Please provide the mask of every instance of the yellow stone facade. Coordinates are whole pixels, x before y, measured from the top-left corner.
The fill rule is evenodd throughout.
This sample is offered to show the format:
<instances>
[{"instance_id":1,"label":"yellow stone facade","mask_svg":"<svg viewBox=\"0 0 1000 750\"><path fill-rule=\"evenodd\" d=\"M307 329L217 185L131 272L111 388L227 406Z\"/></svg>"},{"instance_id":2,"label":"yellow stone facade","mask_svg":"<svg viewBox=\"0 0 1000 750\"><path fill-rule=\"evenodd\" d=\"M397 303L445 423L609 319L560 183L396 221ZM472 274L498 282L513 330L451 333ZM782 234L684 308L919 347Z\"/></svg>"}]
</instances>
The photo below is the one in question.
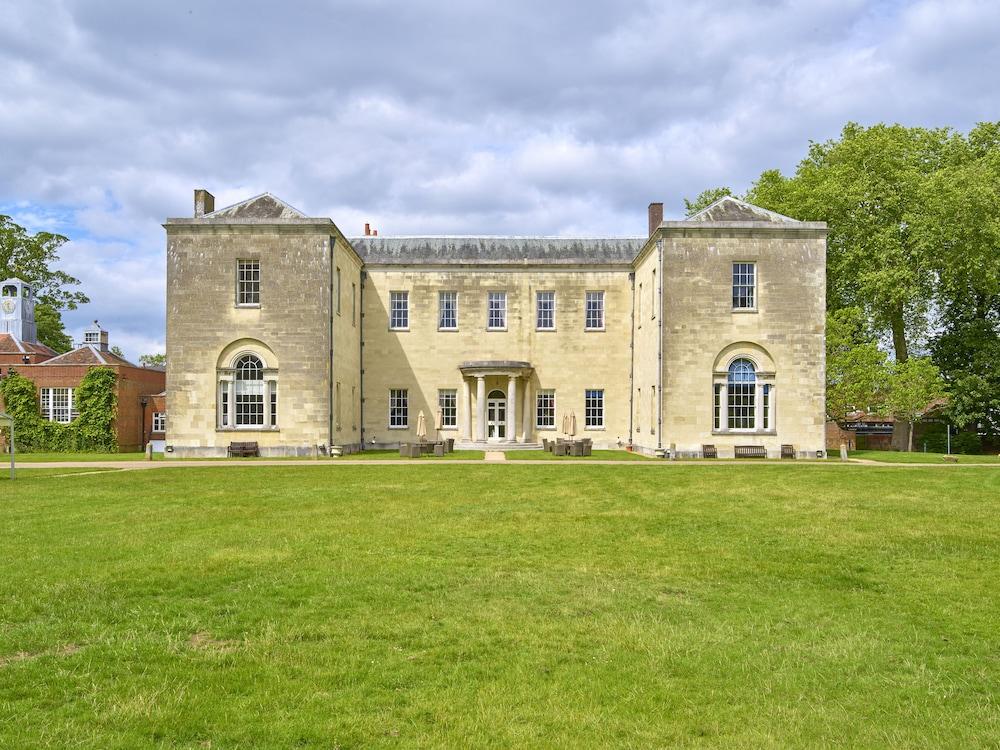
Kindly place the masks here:
<instances>
[{"instance_id":1,"label":"yellow stone facade","mask_svg":"<svg viewBox=\"0 0 1000 750\"><path fill-rule=\"evenodd\" d=\"M195 219L168 219L167 455L224 455L230 442L255 441L266 455L311 455L337 446L347 451L417 440L418 414L423 413L428 437L454 438L459 445L531 446L569 434L592 438L595 448L630 448L654 455L700 456L703 445L714 444L723 457L739 445L759 445L775 456L787 443L800 455L815 455L824 448L825 225L799 222L726 198L683 223L652 221L649 237L618 240L572 240L541 238L346 238L330 219L309 218L268 194L213 212L211 196L199 190ZM725 392L730 364L738 360L755 368L753 428L729 428L724 409L717 425L716 386ZM756 271L753 310L733 310L733 262L752 263ZM239 305L237 266L248 259L259 262L259 303ZM503 326L490 326L490 298L503 301ZM551 324L539 325L539 305L552 305ZM261 368L248 377L241 368L249 356Z\"/></svg>"}]
</instances>

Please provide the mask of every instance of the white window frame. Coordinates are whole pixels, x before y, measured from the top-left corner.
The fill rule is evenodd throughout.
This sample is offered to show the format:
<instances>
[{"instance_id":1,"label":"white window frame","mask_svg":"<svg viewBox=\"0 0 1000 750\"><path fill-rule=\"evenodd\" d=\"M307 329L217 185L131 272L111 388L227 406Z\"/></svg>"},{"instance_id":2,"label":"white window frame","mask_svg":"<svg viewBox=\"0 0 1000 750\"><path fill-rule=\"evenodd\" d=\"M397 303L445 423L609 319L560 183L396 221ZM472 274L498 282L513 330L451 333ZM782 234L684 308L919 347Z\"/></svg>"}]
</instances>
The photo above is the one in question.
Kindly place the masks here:
<instances>
[{"instance_id":1,"label":"white window frame","mask_svg":"<svg viewBox=\"0 0 1000 750\"><path fill-rule=\"evenodd\" d=\"M234 381L233 425L240 430L262 430L267 428L270 405L264 401L266 391L263 361L254 354L243 354L234 363ZM254 369L259 377L239 377L242 370L250 371ZM251 359L256 363L252 368L249 364L241 366L245 362L249 363ZM257 418L259 405L259 421Z\"/></svg>"},{"instance_id":2,"label":"white window frame","mask_svg":"<svg viewBox=\"0 0 1000 750\"><path fill-rule=\"evenodd\" d=\"M260 290L261 264L259 259L243 258L236 261L236 307L256 308L260 307Z\"/></svg>"},{"instance_id":3,"label":"white window frame","mask_svg":"<svg viewBox=\"0 0 1000 750\"><path fill-rule=\"evenodd\" d=\"M590 331L605 331L605 292L602 290L585 291L585 330Z\"/></svg>"},{"instance_id":4,"label":"white window frame","mask_svg":"<svg viewBox=\"0 0 1000 750\"><path fill-rule=\"evenodd\" d=\"M725 370L714 372L712 396L712 432L719 434L776 434L776 398L775 373L762 371L759 364L750 356L741 353L728 362ZM753 368L754 380L730 381L730 370L739 360L745 360ZM740 410L738 414L733 415L736 408Z\"/></svg>"},{"instance_id":5,"label":"white window frame","mask_svg":"<svg viewBox=\"0 0 1000 750\"><path fill-rule=\"evenodd\" d=\"M536 429L556 431L556 389L540 389L536 394Z\"/></svg>"},{"instance_id":6,"label":"white window frame","mask_svg":"<svg viewBox=\"0 0 1000 750\"><path fill-rule=\"evenodd\" d=\"M556 331L556 294L554 290L538 290L536 294L536 330L541 331ZM543 296L547 298L545 303L549 306L545 310L548 320L548 325L543 325Z\"/></svg>"},{"instance_id":7,"label":"white window frame","mask_svg":"<svg viewBox=\"0 0 1000 750\"><path fill-rule=\"evenodd\" d=\"M601 430L605 429L605 390L602 388L585 389L584 429L591 430Z\"/></svg>"},{"instance_id":8,"label":"white window frame","mask_svg":"<svg viewBox=\"0 0 1000 750\"><path fill-rule=\"evenodd\" d=\"M389 392L388 428L396 430L404 430L409 428L408 421L408 389L404 388L391 388Z\"/></svg>"},{"instance_id":9,"label":"white window frame","mask_svg":"<svg viewBox=\"0 0 1000 750\"><path fill-rule=\"evenodd\" d=\"M390 318L389 323L390 330L397 331L409 331L409 316L408 291L402 290L390 291Z\"/></svg>"},{"instance_id":10,"label":"white window frame","mask_svg":"<svg viewBox=\"0 0 1000 750\"><path fill-rule=\"evenodd\" d=\"M732 310L737 311L756 311L758 304L757 288L758 284L757 263L750 261L733 261L732 266Z\"/></svg>"},{"instance_id":11,"label":"white window frame","mask_svg":"<svg viewBox=\"0 0 1000 750\"><path fill-rule=\"evenodd\" d=\"M458 331L458 295L457 291L439 291L438 331ZM446 325L445 314L450 303L451 325Z\"/></svg>"},{"instance_id":12,"label":"white window frame","mask_svg":"<svg viewBox=\"0 0 1000 750\"><path fill-rule=\"evenodd\" d=\"M151 425L151 432L160 433L165 432L166 420L166 412L152 412Z\"/></svg>"},{"instance_id":13,"label":"white window frame","mask_svg":"<svg viewBox=\"0 0 1000 750\"><path fill-rule=\"evenodd\" d=\"M487 331L507 331L507 292L503 290L493 290L487 292Z\"/></svg>"},{"instance_id":14,"label":"white window frame","mask_svg":"<svg viewBox=\"0 0 1000 750\"><path fill-rule=\"evenodd\" d=\"M438 389L438 405L441 412L441 430L453 430L458 428L458 402L457 389Z\"/></svg>"},{"instance_id":15,"label":"white window frame","mask_svg":"<svg viewBox=\"0 0 1000 750\"><path fill-rule=\"evenodd\" d=\"M40 389L40 410L42 418L47 421L63 424L70 424L78 415L75 402L75 389L67 387L46 387ZM57 395L59 402L57 406Z\"/></svg>"}]
</instances>

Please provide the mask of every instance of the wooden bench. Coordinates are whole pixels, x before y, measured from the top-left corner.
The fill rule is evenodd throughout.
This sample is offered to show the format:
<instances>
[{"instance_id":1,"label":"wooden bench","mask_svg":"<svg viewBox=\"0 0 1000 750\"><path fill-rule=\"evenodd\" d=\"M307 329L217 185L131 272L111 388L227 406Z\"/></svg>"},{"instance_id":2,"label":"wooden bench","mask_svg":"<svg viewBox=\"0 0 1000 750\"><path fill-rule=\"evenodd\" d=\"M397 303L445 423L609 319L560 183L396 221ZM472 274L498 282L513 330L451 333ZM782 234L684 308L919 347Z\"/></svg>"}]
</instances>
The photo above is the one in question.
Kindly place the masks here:
<instances>
[{"instance_id":1,"label":"wooden bench","mask_svg":"<svg viewBox=\"0 0 1000 750\"><path fill-rule=\"evenodd\" d=\"M702 454L703 458L709 459L710 458L714 459L718 458L717 450L715 445L711 444L702 444Z\"/></svg>"},{"instance_id":2,"label":"wooden bench","mask_svg":"<svg viewBox=\"0 0 1000 750\"><path fill-rule=\"evenodd\" d=\"M787 444L783 444L781 447L781 459L795 459L797 455L793 445Z\"/></svg>"},{"instance_id":3,"label":"wooden bench","mask_svg":"<svg viewBox=\"0 0 1000 750\"><path fill-rule=\"evenodd\" d=\"M258 442L231 442L228 447L227 452L227 457L260 457Z\"/></svg>"},{"instance_id":4,"label":"wooden bench","mask_svg":"<svg viewBox=\"0 0 1000 750\"><path fill-rule=\"evenodd\" d=\"M766 448L763 446L735 446L735 458L766 458L767 456Z\"/></svg>"}]
</instances>

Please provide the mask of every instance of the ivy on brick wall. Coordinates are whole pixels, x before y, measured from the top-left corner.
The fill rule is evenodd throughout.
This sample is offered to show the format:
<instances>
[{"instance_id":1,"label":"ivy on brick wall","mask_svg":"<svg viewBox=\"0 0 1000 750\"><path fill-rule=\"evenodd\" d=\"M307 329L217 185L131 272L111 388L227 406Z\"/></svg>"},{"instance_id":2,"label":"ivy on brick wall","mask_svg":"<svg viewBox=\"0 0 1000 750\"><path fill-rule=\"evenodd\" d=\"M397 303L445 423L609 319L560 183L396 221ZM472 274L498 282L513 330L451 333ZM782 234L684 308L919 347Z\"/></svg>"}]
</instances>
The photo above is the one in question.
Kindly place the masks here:
<instances>
[{"instance_id":1,"label":"ivy on brick wall","mask_svg":"<svg viewBox=\"0 0 1000 750\"><path fill-rule=\"evenodd\" d=\"M66 425L42 419L39 407L39 396L34 383L12 369L7 377L0 379L0 393L5 411L14 418L17 450L28 452L52 451L57 452L117 452L118 446L113 422L117 414L117 376L113 369L96 367L89 369L73 395L78 417ZM4 427L5 442L9 440L9 431Z\"/></svg>"}]
</instances>

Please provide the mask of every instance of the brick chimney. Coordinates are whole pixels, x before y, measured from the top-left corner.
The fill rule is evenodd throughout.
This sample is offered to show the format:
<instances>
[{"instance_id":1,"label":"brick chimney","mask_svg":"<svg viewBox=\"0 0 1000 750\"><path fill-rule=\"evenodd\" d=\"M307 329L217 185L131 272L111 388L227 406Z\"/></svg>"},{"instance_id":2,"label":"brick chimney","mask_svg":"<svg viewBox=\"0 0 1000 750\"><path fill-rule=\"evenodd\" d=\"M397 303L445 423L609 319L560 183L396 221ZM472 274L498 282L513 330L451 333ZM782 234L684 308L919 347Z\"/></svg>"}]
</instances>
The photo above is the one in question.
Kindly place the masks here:
<instances>
[{"instance_id":1,"label":"brick chimney","mask_svg":"<svg viewBox=\"0 0 1000 750\"><path fill-rule=\"evenodd\" d=\"M663 202L656 202L654 203L650 203L648 209L648 222L649 236L652 236L663 221Z\"/></svg>"},{"instance_id":2,"label":"brick chimney","mask_svg":"<svg viewBox=\"0 0 1000 750\"><path fill-rule=\"evenodd\" d=\"M369 236L371 235L370 224L366 222L364 225L364 236Z\"/></svg>"},{"instance_id":3,"label":"brick chimney","mask_svg":"<svg viewBox=\"0 0 1000 750\"><path fill-rule=\"evenodd\" d=\"M378 231L379 230L376 229L372 230L372 236L378 236Z\"/></svg>"},{"instance_id":4,"label":"brick chimney","mask_svg":"<svg viewBox=\"0 0 1000 750\"><path fill-rule=\"evenodd\" d=\"M214 196L206 190L202 189L194 189L194 217L199 218L214 211Z\"/></svg>"}]
</instances>

